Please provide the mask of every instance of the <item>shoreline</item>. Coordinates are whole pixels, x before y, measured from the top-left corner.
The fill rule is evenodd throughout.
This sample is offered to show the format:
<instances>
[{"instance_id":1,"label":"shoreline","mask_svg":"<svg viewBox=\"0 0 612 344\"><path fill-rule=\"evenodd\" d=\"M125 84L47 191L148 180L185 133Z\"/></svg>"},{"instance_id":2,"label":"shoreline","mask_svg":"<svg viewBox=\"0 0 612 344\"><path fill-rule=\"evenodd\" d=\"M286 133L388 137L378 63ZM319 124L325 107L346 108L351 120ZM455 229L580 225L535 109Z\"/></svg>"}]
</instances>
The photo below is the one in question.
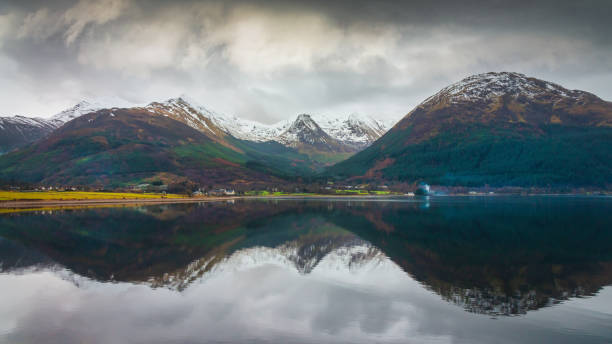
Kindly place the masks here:
<instances>
[{"instance_id":1,"label":"shoreline","mask_svg":"<svg viewBox=\"0 0 612 344\"><path fill-rule=\"evenodd\" d=\"M319 198L358 198L362 199L373 198L410 197L413 196L395 195L343 195L339 196L335 195L285 195L281 196L232 196L210 197L171 198L126 199L95 199L47 200L22 200L0 201L0 209L23 208L28 208L40 206L50 207L57 206L75 206L98 205L119 205L123 204L130 205L142 205L165 204L188 203L211 202L248 199L296 199Z\"/></svg>"},{"instance_id":2,"label":"shoreline","mask_svg":"<svg viewBox=\"0 0 612 344\"><path fill-rule=\"evenodd\" d=\"M80 200L76 199L72 200L28 200L6 201L0 201L0 209L16 208L25 208L39 206L51 207L56 206L73 206L96 205L107 205L122 204L139 205L181 203L193 203L209 201L220 201L234 199L236 197L211 197L209 198L160 198L138 199L86 199Z\"/></svg>"},{"instance_id":3,"label":"shoreline","mask_svg":"<svg viewBox=\"0 0 612 344\"><path fill-rule=\"evenodd\" d=\"M167 204L190 203L213 202L237 200L260 199L294 200L305 199L395 199L399 198L406 199L421 199L425 197L495 197L503 196L518 197L535 197L539 196L550 197L574 197L578 196L583 197L610 197L610 195L562 194L528 194L524 195L514 194L452 194L450 195L437 195L423 196L401 195L300 195L266 196L232 196L210 197L174 198L125 199L100 199L46 200L22 200L0 201L0 209L20 209L48 207L92 206L115 205L146 205Z\"/></svg>"}]
</instances>

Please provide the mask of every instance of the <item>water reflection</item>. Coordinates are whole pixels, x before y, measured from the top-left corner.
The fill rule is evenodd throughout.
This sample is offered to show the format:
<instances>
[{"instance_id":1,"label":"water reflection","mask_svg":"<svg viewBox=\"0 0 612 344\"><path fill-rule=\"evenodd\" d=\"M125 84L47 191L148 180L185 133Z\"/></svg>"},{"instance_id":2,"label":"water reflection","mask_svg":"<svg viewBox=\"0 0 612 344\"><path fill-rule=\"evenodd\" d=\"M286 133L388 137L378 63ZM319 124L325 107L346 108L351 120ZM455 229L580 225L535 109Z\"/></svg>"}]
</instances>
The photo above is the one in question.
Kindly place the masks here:
<instances>
[{"instance_id":1,"label":"water reflection","mask_svg":"<svg viewBox=\"0 0 612 344\"><path fill-rule=\"evenodd\" d=\"M612 283L612 228L605 213L609 206L607 202L567 201L539 199L529 202L502 202L493 200L477 202L445 202L430 208L430 200L412 203L280 201L245 201L234 204L218 203L167 205L132 208L64 211L51 216L43 214L18 214L0 217L2 271L9 271L55 263L83 276L103 281L147 282L154 286L169 286L181 290L219 264L228 262L234 254L249 257L249 264L260 264L262 259L278 259L278 264L289 265L302 274L310 273L324 257L333 252L343 252L347 270L381 256L387 256L408 273L447 300L462 305L469 311L502 314L523 313L574 296L591 295L604 285Z\"/></svg>"},{"instance_id":2,"label":"water reflection","mask_svg":"<svg viewBox=\"0 0 612 344\"><path fill-rule=\"evenodd\" d=\"M244 292L244 283L255 284L252 289L273 298L281 294L279 288L302 289L307 283L313 288L321 279L346 286L331 302L343 312L349 311L357 296L370 307L382 307L365 318L360 326L378 331L389 330L388 317L403 318L411 309L398 309L390 299L379 297L387 292L400 293L408 285L412 294L433 292L458 310L498 316L522 314L575 297L595 295L603 286L612 284L612 237L611 202L605 199L556 198L504 199L485 198L473 199L434 198L410 202L332 201L237 201L233 203L209 203L62 211L51 214L39 212L0 215L0 270L9 277L36 271L52 271L75 284L107 282L165 289L190 294L201 288L223 287ZM328 331L341 331L333 325L335 311L314 320ZM308 302L318 302L316 295L308 292L310 299L292 301L308 309ZM219 312L228 312L222 307L245 307L226 299ZM299 316L295 309L286 309L286 316Z\"/></svg>"}]
</instances>

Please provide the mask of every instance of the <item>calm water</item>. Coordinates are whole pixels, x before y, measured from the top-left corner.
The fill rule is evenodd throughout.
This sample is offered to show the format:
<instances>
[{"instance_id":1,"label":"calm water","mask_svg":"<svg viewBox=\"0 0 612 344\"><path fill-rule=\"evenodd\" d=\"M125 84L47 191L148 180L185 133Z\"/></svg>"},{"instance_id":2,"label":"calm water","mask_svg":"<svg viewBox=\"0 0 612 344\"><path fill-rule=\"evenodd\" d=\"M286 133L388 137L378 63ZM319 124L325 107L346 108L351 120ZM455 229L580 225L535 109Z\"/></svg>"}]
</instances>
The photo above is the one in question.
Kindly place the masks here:
<instances>
[{"instance_id":1,"label":"calm water","mask_svg":"<svg viewBox=\"0 0 612 344\"><path fill-rule=\"evenodd\" d=\"M442 198L379 201L301 200L250 201L24 212L0 215L0 343L187 343L220 342L323 343L327 342L502 343L612 343L612 199L567 197L499 198Z\"/></svg>"}]
</instances>

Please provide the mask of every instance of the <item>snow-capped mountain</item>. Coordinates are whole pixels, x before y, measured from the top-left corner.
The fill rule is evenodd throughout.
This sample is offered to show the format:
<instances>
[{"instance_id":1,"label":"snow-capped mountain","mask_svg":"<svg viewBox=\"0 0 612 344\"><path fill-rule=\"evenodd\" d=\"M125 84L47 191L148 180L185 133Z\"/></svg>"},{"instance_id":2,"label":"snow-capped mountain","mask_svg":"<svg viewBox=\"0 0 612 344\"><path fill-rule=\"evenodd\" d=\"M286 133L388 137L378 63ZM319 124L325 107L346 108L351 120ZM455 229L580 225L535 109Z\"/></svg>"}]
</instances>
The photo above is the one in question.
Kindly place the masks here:
<instances>
[{"instance_id":1,"label":"snow-capped mountain","mask_svg":"<svg viewBox=\"0 0 612 344\"><path fill-rule=\"evenodd\" d=\"M576 90L570 90L554 83L526 76L522 74L513 72L489 72L468 77L446 87L434 95L425 100L422 104L445 102L455 104L467 102L482 101L486 101L503 96L518 97L525 97L532 100L539 100L555 98L574 101L578 102L587 98L597 98L596 96L587 92Z\"/></svg>"},{"instance_id":2,"label":"snow-capped mountain","mask_svg":"<svg viewBox=\"0 0 612 344\"><path fill-rule=\"evenodd\" d=\"M341 177L361 176L365 179L396 178L400 180L423 180L443 184L455 184L469 181L475 185L513 185L517 186L552 185L588 185L595 182L605 185L611 182L609 151L609 137L612 126L612 104L588 92L567 89L554 83L511 72L496 72L471 76L442 89L417 106L390 130L391 135L385 135L375 142L369 151L377 154L357 154L329 170L330 175Z\"/></svg>"},{"instance_id":3,"label":"snow-capped mountain","mask_svg":"<svg viewBox=\"0 0 612 344\"><path fill-rule=\"evenodd\" d=\"M528 125L555 125L612 127L609 103L590 93L579 90L571 90L554 83L512 72L492 72L470 76L444 88L420 104L401 121L414 117L419 117L421 122L431 125L439 125L448 121L471 121L483 123L501 122ZM444 112L452 108L452 116L445 116L434 122L432 117L418 115L425 112ZM412 138L417 138L413 130Z\"/></svg>"},{"instance_id":4,"label":"snow-capped mountain","mask_svg":"<svg viewBox=\"0 0 612 344\"><path fill-rule=\"evenodd\" d=\"M231 121L225 115L219 114L204 107L195 104L180 97L171 99L161 102L152 102L143 108L153 114L168 117L183 123L203 133L215 141L222 141L224 137L229 133L228 127L230 127Z\"/></svg>"},{"instance_id":5,"label":"snow-capped mountain","mask_svg":"<svg viewBox=\"0 0 612 344\"><path fill-rule=\"evenodd\" d=\"M190 126L202 132L212 139L227 146L227 136L230 135L238 139L259 142L274 141L312 156L325 154L325 164L346 158L346 154L351 154L365 148L385 133L389 125L383 122L364 115L333 116L302 114L290 119L271 124L265 124L216 112L185 96L137 106L119 98L103 98L82 101L74 106L59 113L47 120L15 117L15 120L4 120L8 128L11 121L20 127L14 136L24 132L25 137L14 143L15 139L8 140L9 135L4 135L7 142L0 149L6 151L37 140L67 122L89 113L104 109L121 108L135 108L144 109L154 115L166 116ZM24 127L36 128L28 132Z\"/></svg>"},{"instance_id":6,"label":"snow-capped mountain","mask_svg":"<svg viewBox=\"0 0 612 344\"><path fill-rule=\"evenodd\" d=\"M281 132L274 140L275 140L287 146L295 148L305 148L312 149L323 152L349 152L353 151L352 147L348 147L341 142L333 138L320 127L309 114L301 114L292 122L290 126Z\"/></svg>"},{"instance_id":7,"label":"snow-capped mountain","mask_svg":"<svg viewBox=\"0 0 612 344\"><path fill-rule=\"evenodd\" d=\"M135 105L117 97L107 97L105 98L98 98L90 100L83 100L74 106L59 113L51 117L50 121L54 122L58 127L69 121L79 117L83 115L103 109L118 108L127 108L134 107Z\"/></svg>"},{"instance_id":8,"label":"snow-capped mountain","mask_svg":"<svg viewBox=\"0 0 612 344\"><path fill-rule=\"evenodd\" d=\"M0 153L6 152L23 146L38 140L44 137L57 128L56 122L40 118L33 118L21 116L14 116L12 117L0 117Z\"/></svg>"},{"instance_id":9,"label":"snow-capped mountain","mask_svg":"<svg viewBox=\"0 0 612 344\"><path fill-rule=\"evenodd\" d=\"M291 146L295 146L300 138L306 139L309 135L298 133L300 129L307 130L311 133L317 132L315 126L319 128L331 138L356 149L362 149L384 134L393 123L388 123L365 115L353 114L341 116L333 115L325 115L301 114L289 119L272 124L267 124L213 111L187 96L183 95L163 101L152 102L147 105L137 105L115 97L84 100L72 107L53 116L48 120L59 126L82 115L104 109L142 107L154 112L180 121L198 130L212 134L218 135L220 130L239 139L258 142L275 141ZM304 125L308 117L315 125ZM306 140L315 139L311 137Z\"/></svg>"},{"instance_id":10,"label":"snow-capped mountain","mask_svg":"<svg viewBox=\"0 0 612 344\"><path fill-rule=\"evenodd\" d=\"M287 146L296 148L302 145L311 145L325 151L353 152L364 148L384 134L389 126L386 122L379 121L367 116L352 114L348 116L332 116L301 114L292 119L278 122L270 125L223 114L211 110L184 96L163 101L151 103L145 107L150 110L183 122L198 130L219 136L220 131L240 139L258 142L275 141Z\"/></svg>"},{"instance_id":11,"label":"snow-capped mountain","mask_svg":"<svg viewBox=\"0 0 612 344\"><path fill-rule=\"evenodd\" d=\"M312 116L313 120L327 133L332 137L339 141L358 149L363 149L383 135L393 125L388 123L374 119L368 116L356 114L351 114L346 117L338 117L319 115Z\"/></svg>"}]
</instances>

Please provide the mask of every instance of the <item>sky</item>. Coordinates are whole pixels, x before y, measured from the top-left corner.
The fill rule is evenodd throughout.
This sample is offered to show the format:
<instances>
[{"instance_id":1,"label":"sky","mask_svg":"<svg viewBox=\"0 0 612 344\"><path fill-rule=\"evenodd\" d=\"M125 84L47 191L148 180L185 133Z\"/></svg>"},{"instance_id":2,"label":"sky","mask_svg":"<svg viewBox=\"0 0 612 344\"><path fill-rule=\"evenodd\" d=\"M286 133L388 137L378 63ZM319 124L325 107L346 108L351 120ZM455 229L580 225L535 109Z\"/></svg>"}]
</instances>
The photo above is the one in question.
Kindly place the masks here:
<instances>
[{"instance_id":1,"label":"sky","mask_svg":"<svg viewBox=\"0 0 612 344\"><path fill-rule=\"evenodd\" d=\"M266 123L273 123L302 113L329 114L361 113L385 120L399 119L426 98L448 85L470 75L492 71L513 71L555 82L568 88L589 91L606 100L612 100L612 1L519 1L387 1L298 1L78 0L1 0L0 8L0 115L51 116L85 99L103 99L140 104L186 95L212 110Z\"/></svg>"}]
</instances>

